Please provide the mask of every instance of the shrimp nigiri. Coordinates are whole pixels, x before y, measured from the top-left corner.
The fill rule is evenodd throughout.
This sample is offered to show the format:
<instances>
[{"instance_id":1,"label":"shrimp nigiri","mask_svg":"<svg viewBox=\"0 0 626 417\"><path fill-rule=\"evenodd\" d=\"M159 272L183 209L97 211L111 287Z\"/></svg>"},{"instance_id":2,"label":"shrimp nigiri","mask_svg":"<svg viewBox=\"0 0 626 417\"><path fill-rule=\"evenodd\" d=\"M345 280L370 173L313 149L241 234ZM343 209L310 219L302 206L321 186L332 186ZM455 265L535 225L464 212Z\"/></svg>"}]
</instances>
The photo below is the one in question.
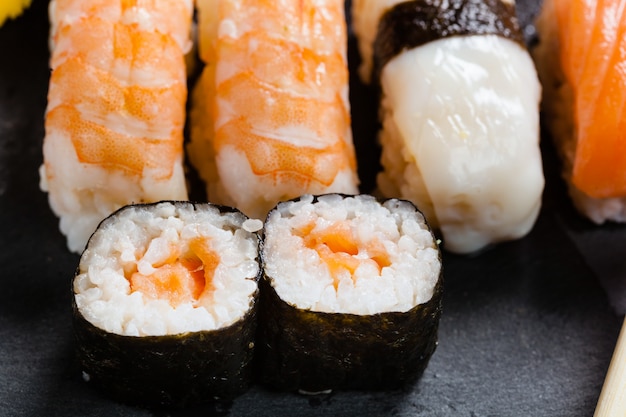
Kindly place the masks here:
<instances>
[{"instance_id":1,"label":"shrimp nigiri","mask_svg":"<svg viewBox=\"0 0 626 417\"><path fill-rule=\"evenodd\" d=\"M580 212L596 223L608 221L626 222L626 120L623 116L623 108L626 101L626 35L626 1L602 1L592 2L577 0L568 1L546 0L536 24L541 41L533 53L544 89L543 108L546 122L563 162L563 174L574 204Z\"/></svg>"},{"instance_id":2,"label":"shrimp nigiri","mask_svg":"<svg viewBox=\"0 0 626 417\"><path fill-rule=\"evenodd\" d=\"M60 219L60 229L66 235L69 250L80 252L99 222L119 207L131 203L187 199L187 193L183 168L183 133L187 92L184 53L191 47L190 32L193 9L191 0L146 1L138 0L119 1L105 0L53 0L49 7L51 25L50 44L51 52L50 65L52 70L49 87L43 150L44 162L40 168L41 189L48 192L50 207Z\"/></svg>"},{"instance_id":3,"label":"shrimp nigiri","mask_svg":"<svg viewBox=\"0 0 626 417\"><path fill-rule=\"evenodd\" d=\"M199 18L199 55L206 64L199 82L192 95L190 160L206 183L208 198L212 202L234 206L252 217L263 217L279 201L310 193L339 192L352 195L357 192L356 160L352 140L348 97L347 34L343 1L334 0L230 1L202 0L198 2Z\"/></svg>"}]
</instances>

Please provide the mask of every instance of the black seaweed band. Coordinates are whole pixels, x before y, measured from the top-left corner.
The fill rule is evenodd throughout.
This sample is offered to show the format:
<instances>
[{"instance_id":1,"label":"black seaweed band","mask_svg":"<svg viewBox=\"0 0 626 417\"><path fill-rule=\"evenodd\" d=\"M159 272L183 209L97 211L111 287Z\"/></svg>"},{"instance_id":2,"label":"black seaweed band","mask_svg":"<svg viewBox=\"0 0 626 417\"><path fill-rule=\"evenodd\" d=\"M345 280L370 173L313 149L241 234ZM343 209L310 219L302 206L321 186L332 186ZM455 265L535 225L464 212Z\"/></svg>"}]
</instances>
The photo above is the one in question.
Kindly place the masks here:
<instances>
[{"instance_id":1,"label":"black seaweed band","mask_svg":"<svg viewBox=\"0 0 626 417\"><path fill-rule=\"evenodd\" d=\"M514 4L505 3L500 0L416 0L398 4L387 11L380 19L376 38L374 44L374 79L378 79L381 70L390 60L405 50L410 49L441 38L463 35L483 35L492 34L504 37L524 45L523 35L519 27Z\"/></svg>"},{"instance_id":2,"label":"black seaweed band","mask_svg":"<svg viewBox=\"0 0 626 417\"><path fill-rule=\"evenodd\" d=\"M92 324L79 311L73 296L73 325L76 344L76 355L82 371L89 376L90 383L100 388L117 401L144 407L183 407L216 401L228 402L246 391L253 382L253 370L254 340L256 329L257 302L253 304L244 317L233 324L216 330L208 330L172 335L135 337L111 333Z\"/></svg>"},{"instance_id":3,"label":"black seaweed band","mask_svg":"<svg viewBox=\"0 0 626 417\"><path fill-rule=\"evenodd\" d=\"M205 330L158 336L131 336L112 333L93 324L84 317L77 304L72 280L71 289L73 326L78 364L91 383L100 388L116 400L144 407L183 407L212 402L228 402L246 391L253 382L253 366L259 294L258 289L254 294L248 310L241 318L234 323L214 330ZM114 223L117 217L126 210L149 210L163 203L169 203L177 207L197 211L205 210L209 207L217 208L222 216L234 212L248 218L235 208L207 203L168 200L162 202L128 205L117 210L102 221L86 245L90 248L98 231ZM260 267L255 282L260 281L261 273ZM256 234L257 245L261 244L258 234ZM77 268L76 275L82 272Z\"/></svg>"},{"instance_id":4,"label":"black seaweed band","mask_svg":"<svg viewBox=\"0 0 626 417\"><path fill-rule=\"evenodd\" d=\"M437 346L438 333L444 287L442 266L431 299L405 312L383 312L375 314L361 314L321 312L300 308L281 298L274 288L274 278L267 275L264 268L260 285L259 315L256 352L257 370L261 382L275 389L292 391L321 392L328 390L384 390L399 389L416 381L421 376ZM422 214L414 204L403 200L417 213ZM266 255L264 249L261 253L261 261L265 267ZM441 253L438 249L438 261L441 266ZM318 201L319 196L314 196L313 204ZM300 201L301 196L290 201ZM388 200L378 199L381 204ZM345 197L349 195L333 193Z\"/></svg>"}]
</instances>

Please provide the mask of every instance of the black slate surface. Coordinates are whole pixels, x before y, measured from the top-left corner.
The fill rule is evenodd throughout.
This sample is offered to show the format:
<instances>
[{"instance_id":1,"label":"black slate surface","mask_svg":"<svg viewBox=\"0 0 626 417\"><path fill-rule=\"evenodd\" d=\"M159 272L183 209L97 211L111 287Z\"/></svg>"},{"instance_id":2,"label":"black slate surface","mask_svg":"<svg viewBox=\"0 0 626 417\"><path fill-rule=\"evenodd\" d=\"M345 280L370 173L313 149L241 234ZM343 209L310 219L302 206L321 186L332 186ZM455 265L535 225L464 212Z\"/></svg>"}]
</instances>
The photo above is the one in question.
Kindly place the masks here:
<instances>
[{"instance_id":1,"label":"black slate surface","mask_svg":"<svg viewBox=\"0 0 626 417\"><path fill-rule=\"evenodd\" d=\"M623 255L626 229L616 226L595 227L576 215L567 201L552 149L546 141L543 145L547 182L543 208L535 228L528 236L469 257L444 254L445 281L444 309L439 331L439 345L421 381L398 392L338 392L327 396L311 397L269 391L257 385L231 404L205 406L181 411L136 409L110 400L83 381L75 362L70 309L70 281L79 257L68 252L45 196L38 188L48 76L46 0L36 0L24 16L0 27L0 248L0 415L13 416L267 416L282 415L305 416L592 416L623 318L612 307L602 285L610 289L613 305L619 305L626 276L626 261ZM354 133L359 152L361 177L366 186L372 183L378 161L373 138L375 106L367 100L367 90L353 82ZM536 1L518 1L521 23L529 23L538 6ZM525 34L533 36L533 27L528 26Z\"/></svg>"}]
</instances>

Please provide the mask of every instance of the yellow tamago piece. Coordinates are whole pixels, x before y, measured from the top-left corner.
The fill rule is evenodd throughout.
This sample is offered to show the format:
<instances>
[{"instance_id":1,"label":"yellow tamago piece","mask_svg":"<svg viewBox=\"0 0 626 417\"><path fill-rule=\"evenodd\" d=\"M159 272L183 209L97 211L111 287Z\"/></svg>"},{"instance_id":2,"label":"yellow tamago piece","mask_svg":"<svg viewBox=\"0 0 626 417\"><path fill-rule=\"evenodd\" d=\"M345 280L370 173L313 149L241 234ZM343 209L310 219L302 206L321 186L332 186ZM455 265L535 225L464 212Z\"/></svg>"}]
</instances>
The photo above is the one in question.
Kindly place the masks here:
<instances>
[{"instance_id":1,"label":"yellow tamago piece","mask_svg":"<svg viewBox=\"0 0 626 417\"><path fill-rule=\"evenodd\" d=\"M26 8L30 6L32 0L0 0L0 27L9 18L15 18L21 14Z\"/></svg>"}]
</instances>

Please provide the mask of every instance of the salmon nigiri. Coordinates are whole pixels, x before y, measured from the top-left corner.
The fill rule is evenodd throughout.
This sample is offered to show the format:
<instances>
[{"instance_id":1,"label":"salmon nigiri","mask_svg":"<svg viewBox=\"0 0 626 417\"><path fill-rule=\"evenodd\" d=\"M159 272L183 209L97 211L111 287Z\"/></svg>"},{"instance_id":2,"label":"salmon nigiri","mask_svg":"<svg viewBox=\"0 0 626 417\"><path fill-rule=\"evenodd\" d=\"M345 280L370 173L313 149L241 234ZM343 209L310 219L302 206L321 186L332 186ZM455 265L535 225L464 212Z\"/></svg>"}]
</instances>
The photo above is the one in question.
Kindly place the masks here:
<instances>
[{"instance_id":1,"label":"salmon nigiri","mask_svg":"<svg viewBox=\"0 0 626 417\"><path fill-rule=\"evenodd\" d=\"M540 43L534 54L544 90L543 109L547 125L563 160L563 173L573 201L578 210L596 223L608 221L626 222L626 119L622 117L626 96L626 1L546 0L536 24L540 35Z\"/></svg>"}]
</instances>

